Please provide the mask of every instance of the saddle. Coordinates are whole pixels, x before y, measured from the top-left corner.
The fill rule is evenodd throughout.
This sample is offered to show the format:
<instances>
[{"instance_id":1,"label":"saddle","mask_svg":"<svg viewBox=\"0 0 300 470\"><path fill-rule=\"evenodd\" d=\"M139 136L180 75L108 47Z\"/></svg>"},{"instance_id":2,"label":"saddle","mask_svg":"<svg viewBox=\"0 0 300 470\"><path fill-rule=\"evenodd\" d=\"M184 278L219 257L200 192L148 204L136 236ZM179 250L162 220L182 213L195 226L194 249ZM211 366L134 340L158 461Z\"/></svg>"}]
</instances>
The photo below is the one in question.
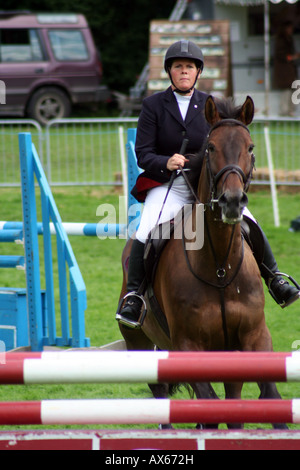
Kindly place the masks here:
<instances>
[{"instance_id":1,"label":"saddle","mask_svg":"<svg viewBox=\"0 0 300 470\"><path fill-rule=\"evenodd\" d=\"M184 216L189 216L192 210L191 205L188 211L184 208L178 213L174 219L161 224L156 225L149 235L145 245L144 256L144 261L146 277L147 294L151 309L158 322L167 336L170 337L169 329L166 317L160 306L158 301L155 296L153 288L154 280L159 260L164 249L174 232L178 229L183 230L184 220ZM264 258L264 239L259 225L245 215L241 224L242 237L249 246L259 267L262 263Z\"/></svg>"}]
</instances>

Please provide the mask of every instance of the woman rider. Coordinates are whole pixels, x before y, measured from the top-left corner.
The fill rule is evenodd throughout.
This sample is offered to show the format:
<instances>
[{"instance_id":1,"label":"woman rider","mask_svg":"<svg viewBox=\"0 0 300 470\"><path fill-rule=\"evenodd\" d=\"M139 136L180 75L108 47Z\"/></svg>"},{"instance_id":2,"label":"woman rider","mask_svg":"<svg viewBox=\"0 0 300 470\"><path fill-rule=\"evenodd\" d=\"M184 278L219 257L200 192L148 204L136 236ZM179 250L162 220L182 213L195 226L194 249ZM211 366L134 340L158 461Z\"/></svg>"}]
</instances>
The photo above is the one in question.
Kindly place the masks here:
<instances>
[{"instance_id":1,"label":"woman rider","mask_svg":"<svg viewBox=\"0 0 300 470\"><path fill-rule=\"evenodd\" d=\"M182 168L193 171L191 162L180 151L183 140L188 138L188 142L185 154L195 154L201 149L207 137L209 130L209 126L204 117L204 107L208 95L196 89L195 85L203 70L204 60L201 49L191 41L181 40L170 46L166 53L164 64L165 69L169 76L172 85L165 91L152 95L144 100L137 128L136 144L135 148L138 164L145 171L138 177L133 193L137 200L144 202L144 208L139 227L136 233L136 238L133 242L129 262L127 289L128 294L121 310L117 313L116 320L130 328L140 328L141 324L140 320L143 297L137 293L145 277L143 254L145 242L151 229L155 226L168 190L170 178L173 171ZM264 240L264 257L263 264L267 266L266 270L260 270L272 296L283 308L299 298L300 292L296 287L292 286L280 276L275 274L279 269L268 241L262 232ZM179 172L173 183L166 200L159 221L161 223L172 219L184 205L193 202L193 197L183 177ZM255 220L247 208L243 211L250 219Z\"/></svg>"}]
</instances>

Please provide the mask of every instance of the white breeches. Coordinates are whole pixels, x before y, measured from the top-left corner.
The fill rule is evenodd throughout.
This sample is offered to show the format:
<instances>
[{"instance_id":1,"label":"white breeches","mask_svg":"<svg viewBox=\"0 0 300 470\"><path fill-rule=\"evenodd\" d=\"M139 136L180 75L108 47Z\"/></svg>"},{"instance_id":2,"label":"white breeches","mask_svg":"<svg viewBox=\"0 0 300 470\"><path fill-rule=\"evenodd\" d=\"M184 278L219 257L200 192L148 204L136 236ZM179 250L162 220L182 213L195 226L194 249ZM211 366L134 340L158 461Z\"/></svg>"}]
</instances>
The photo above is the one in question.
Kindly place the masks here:
<instances>
[{"instance_id":1,"label":"white breeches","mask_svg":"<svg viewBox=\"0 0 300 470\"><path fill-rule=\"evenodd\" d=\"M136 237L140 242L145 243L148 237L149 233L157 223L160 211L168 189L169 183L150 189L146 197L140 223L136 233ZM193 204L194 199L183 177L184 176L178 176L174 181L169 193L159 220L160 223L172 220L185 204ZM243 213L254 221L256 221L248 209L246 207L243 212Z\"/></svg>"}]
</instances>

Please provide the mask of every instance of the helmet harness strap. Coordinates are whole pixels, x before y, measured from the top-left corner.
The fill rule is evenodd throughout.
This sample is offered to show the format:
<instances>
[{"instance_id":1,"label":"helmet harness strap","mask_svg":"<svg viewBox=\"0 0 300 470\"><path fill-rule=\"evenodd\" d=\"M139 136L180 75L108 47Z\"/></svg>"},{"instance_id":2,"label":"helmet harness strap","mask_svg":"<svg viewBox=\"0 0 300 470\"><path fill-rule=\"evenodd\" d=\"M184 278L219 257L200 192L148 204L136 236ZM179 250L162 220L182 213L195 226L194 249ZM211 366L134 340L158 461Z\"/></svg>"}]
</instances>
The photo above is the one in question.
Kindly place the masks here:
<instances>
[{"instance_id":1,"label":"helmet harness strap","mask_svg":"<svg viewBox=\"0 0 300 470\"><path fill-rule=\"evenodd\" d=\"M195 88L200 72L200 68L198 68L198 72L194 83L192 87L187 90L181 90L175 86L175 85L172 78L170 70L172 68L168 67L168 74L171 82L174 88L173 91L178 93L181 94L188 94Z\"/></svg>"}]
</instances>

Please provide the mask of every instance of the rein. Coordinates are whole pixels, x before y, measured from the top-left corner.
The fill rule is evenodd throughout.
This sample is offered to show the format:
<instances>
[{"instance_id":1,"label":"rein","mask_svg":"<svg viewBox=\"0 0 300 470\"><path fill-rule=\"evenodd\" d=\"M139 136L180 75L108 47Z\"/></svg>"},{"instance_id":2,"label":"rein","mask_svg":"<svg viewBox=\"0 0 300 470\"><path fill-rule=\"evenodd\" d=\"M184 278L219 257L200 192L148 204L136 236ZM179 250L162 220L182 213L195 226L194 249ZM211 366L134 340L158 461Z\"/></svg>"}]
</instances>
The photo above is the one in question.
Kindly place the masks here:
<instances>
[{"instance_id":1,"label":"rein","mask_svg":"<svg viewBox=\"0 0 300 470\"><path fill-rule=\"evenodd\" d=\"M224 260L222 264L218 266L218 264L209 231L207 225L206 227L207 231L210 245L212 249L213 255L217 266L216 274L217 278L220 282L212 282L205 279L199 276L193 269L190 263L185 245L185 240L183 235L182 239L183 247L185 257L188 267L190 271L196 279L212 287L220 289L224 289L230 285L236 277L239 271L243 261L244 257L244 239L242 235L242 251L240 259L238 264L236 270L231 278L224 283L220 283L226 277L227 273L225 268L229 255L233 240L235 226L233 226L230 240L226 255Z\"/></svg>"},{"instance_id":2,"label":"rein","mask_svg":"<svg viewBox=\"0 0 300 470\"><path fill-rule=\"evenodd\" d=\"M220 294L220 298L222 321L225 345L225 350L229 349L228 331L227 328L225 302L225 288L231 284L238 274L244 259L244 239L242 235L242 250L240 258L235 271L230 279L225 280L227 273L225 268L228 260L234 237L235 229L235 225L233 225L229 243L223 262L219 264L213 244L208 225L205 219L205 226L209 242L217 269L216 270L217 282L211 282L199 276L192 268L186 249L184 236L182 236L183 250L188 268L194 277L198 280L210 286L218 289ZM213 204L220 201L213 196L217 193L217 186L221 178L227 173L225 179L232 173L237 174L240 178L244 185L244 192L248 190L252 176L255 160L254 154L252 152L251 161L252 163L250 172L247 178L240 166L234 164L225 166L215 176L212 172L209 156L209 142L207 142L205 153L206 162L207 166L211 190L211 199L207 204L213 211ZM207 141L211 134L215 129L225 125L237 125L242 127L249 132L249 129L240 121L233 119L224 119L215 124L210 130ZM182 174L191 191L194 196L197 203L201 203L198 196L196 195L189 182L187 177L181 169Z\"/></svg>"}]
</instances>

